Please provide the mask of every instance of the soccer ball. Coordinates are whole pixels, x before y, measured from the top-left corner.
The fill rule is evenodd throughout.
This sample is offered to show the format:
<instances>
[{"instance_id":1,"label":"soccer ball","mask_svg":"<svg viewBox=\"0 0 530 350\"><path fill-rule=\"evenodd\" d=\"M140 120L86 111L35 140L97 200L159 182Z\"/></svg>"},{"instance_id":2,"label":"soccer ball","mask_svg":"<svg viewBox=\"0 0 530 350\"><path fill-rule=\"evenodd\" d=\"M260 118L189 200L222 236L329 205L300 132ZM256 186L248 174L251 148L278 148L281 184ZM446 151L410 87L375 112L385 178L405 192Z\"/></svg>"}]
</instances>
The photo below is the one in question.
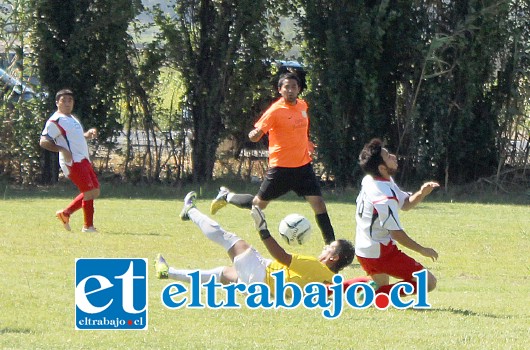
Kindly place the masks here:
<instances>
[{"instance_id":1,"label":"soccer ball","mask_svg":"<svg viewBox=\"0 0 530 350\"><path fill-rule=\"evenodd\" d=\"M297 244L301 245L308 241L311 235L312 230L311 225L308 219L303 216L299 214L289 214L283 219L281 221L279 225L279 232L281 237L289 244Z\"/></svg>"}]
</instances>

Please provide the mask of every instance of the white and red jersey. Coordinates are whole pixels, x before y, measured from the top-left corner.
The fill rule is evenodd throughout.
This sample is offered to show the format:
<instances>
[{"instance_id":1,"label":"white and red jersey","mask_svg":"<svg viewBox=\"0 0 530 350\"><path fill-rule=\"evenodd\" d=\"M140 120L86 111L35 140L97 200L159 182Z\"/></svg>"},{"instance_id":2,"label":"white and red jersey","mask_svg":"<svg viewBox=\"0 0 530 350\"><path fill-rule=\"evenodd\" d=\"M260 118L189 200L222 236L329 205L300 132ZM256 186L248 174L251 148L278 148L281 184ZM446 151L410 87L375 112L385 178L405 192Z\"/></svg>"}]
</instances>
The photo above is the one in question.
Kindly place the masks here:
<instances>
[{"instance_id":1,"label":"white and red jersey","mask_svg":"<svg viewBox=\"0 0 530 350\"><path fill-rule=\"evenodd\" d=\"M389 230L403 230L399 218L399 211L410 194L401 190L392 179L388 180L381 178L375 178L367 174L362 181L361 191L357 198L356 203L357 207L356 214L356 227L355 248L357 256L368 258L380 258L380 244L388 245L389 243L395 244L390 235Z\"/></svg>"},{"instance_id":2,"label":"white and red jersey","mask_svg":"<svg viewBox=\"0 0 530 350\"><path fill-rule=\"evenodd\" d=\"M88 145L85 138L83 127L78 119L71 115L66 115L56 111L48 120L42 132L42 136L49 136L57 145L70 150L72 154L73 162L80 162L84 159L90 160ZM67 166L66 165L70 166L73 164L66 164L66 163L61 152L59 152L59 164L67 177L69 173Z\"/></svg>"}]
</instances>

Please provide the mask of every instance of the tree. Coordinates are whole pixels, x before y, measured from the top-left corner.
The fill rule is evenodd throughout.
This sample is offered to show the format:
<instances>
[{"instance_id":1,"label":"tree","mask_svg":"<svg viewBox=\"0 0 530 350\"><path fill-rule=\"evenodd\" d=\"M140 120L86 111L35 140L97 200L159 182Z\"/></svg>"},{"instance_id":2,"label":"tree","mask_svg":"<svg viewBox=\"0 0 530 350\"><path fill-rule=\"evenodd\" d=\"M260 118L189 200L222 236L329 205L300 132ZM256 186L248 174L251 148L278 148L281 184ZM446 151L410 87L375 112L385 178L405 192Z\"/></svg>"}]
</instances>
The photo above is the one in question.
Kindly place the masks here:
<instances>
[{"instance_id":1,"label":"tree","mask_svg":"<svg viewBox=\"0 0 530 350\"><path fill-rule=\"evenodd\" d=\"M310 91L308 98L320 157L328 171L334 176L340 187L354 182L359 170L356 166L358 153L367 140L376 136L397 141L398 135L393 131L396 121L396 100L398 96L398 81L409 78L414 71L407 64L416 59L423 40L418 28L418 18L422 8L412 8L409 2L370 1L342 1L298 0L296 4L295 16L306 44L303 53L309 67L310 77Z\"/></svg>"},{"instance_id":2,"label":"tree","mask_svg":"<svg viewBox=\"0 0 530 350\"><path fill-rule=\"evenodd\" d=\"M40 114L41 106L38 93L39 89L34 79L36 74L31 52L28 48L32 34L33 9L29 0L5 0L0 5L0 56L0 119L0 172L3 178L20 183L33 184L38 171L40 150L36 136L40 132L41 122Z\"/></svg>"},{"instance_id":3,"label":"tree","mask_svg":"<svg viewBox=\"0 0 530 350\"><path fill-rule=\"evenodd\" d=\"M518 1L402 1L346 1L300 0L295 2L294 12L305 42L304 52L310 71L310 91L309 96L321 160L340 185L355 183L357 176L356 157L363 143L375 136L385 139L400 154L401 182L432 178L450 183L466 183L494 173L499 163L499 123L517 95L506 91L522 91L528 79L510 68L510 62L517 62L524 73L526 67L522 48L528 40L518 40L518 36L527 32L528 5ZM507 118L505 124L512 125L513 119ZM505 75L498 76L499 67ZM498 89L499 83L505 84L503 89ZM505 54L518 51L518 55Z\"/></svg>"},{"instance_id":4,"label":"tree","mask_svg":"<svg viewBox=\"0 0 530 350\"><path fill-rule=\"evenodd\" d=\"M69 0L60 2L48 0L35 1L36 17L35 47L42 84L49 93L48 102L50 113L55 107L54 93L63 87L70 87L76 95L75 113L80 117L83 124L99 128L100 139L106 139L120 129L120 112L114 101L119 95L120 83L126 70L131 66L126 64L129 41L127 30L129 23L141 10L141 0L106 0L102 1L92 0ZM49 159L43 167L44 179L50 181L56 181L56 174L49 174L55 162Z\"/></svg>"},{"instance_id":5,"label":"tree","mask_svg":"<svg viewBox=\"0 0 530 350\"><path fill-rule=\"evenodd\" d=\"M501 29L508 19L508 7L506 2L492 1L462 1L449 3L445 8L437 8L435 26L438 38L433 38L431 46L438 41L439 45L427 56L427 74L424 78L424 85L418 97L417 114L430 117L422 119L422 128L413 140L423 140L423 158L414 166L423 174L432 176L445 182L446 187L451 183L466 183L494 173L498 163L496 140L498 132L498 112L494 104L495 87L498 83L496 75L499 55L503 51L505 32ZM429 145L427 141L435 141Z\"/></svg>"},{"instance_id":6,"label":"tree","mask_svg":"<svg viewBox=\"0 0 530 350\"><path fill-rule=\"evenodd\" d=\"M225 135L225 124L234 134L241 133L235 125L248 126L252 123L263 92L269 81L266 74L268 68L264 61L270 57L271 51L268 47L266 25L268 0L190 0L176 2L174 7L175 17L171 17L158 8L156 12L156 21L162 32L161 45L167 56L168 63L181 74L185 88L186 108L189 113L191 126L193 131L192 148L193 180L200 183L211 180L220 137Z\"/></svg>"}]
</instances>

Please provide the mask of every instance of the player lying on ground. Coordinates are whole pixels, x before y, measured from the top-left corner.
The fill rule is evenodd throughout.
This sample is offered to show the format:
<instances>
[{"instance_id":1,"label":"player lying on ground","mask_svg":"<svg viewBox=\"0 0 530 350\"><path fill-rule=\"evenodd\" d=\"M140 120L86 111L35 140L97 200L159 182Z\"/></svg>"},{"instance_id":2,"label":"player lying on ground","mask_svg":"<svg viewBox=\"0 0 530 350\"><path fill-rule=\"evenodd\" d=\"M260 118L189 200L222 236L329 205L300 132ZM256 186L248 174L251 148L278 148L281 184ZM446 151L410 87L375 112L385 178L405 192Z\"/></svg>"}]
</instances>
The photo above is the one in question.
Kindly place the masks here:
<instances>
[{"instance_id":1,"label":"player lying on ground","mask_svg":"<svg viewBox=\"0 0 530 350\"><path fill-rule=\"evenodd\" d=\"M255 222L256 227L264 244L274 260L265 258L241 238L232 233L226 231L216 222L198 210L194 203L196 192L189 192L184 200L184 207L180 215L182 220L190 220L197 225L207 238L220 245L228 254L234 266L222 266L209 270L201 270L201 283L207 283L211 276L216 276L217 280L224 284L242 282L248 284L255 282L267 283L273 289L271 273L281 270L285 272L286 282L293 282L303 288L306 284L314 282L331 283L333 276L345 267L352 263L355 253L353 245L348 240L340 239L325 246L318 258L287 253L271 235L268 229L264 214L256 205L251 208L251 215ZM188 274L197 270L177 269L169 266L159 253L155 261L156 274L158 278L169 278L186 282L190 280Z\"/></svg>"}]
</instances>

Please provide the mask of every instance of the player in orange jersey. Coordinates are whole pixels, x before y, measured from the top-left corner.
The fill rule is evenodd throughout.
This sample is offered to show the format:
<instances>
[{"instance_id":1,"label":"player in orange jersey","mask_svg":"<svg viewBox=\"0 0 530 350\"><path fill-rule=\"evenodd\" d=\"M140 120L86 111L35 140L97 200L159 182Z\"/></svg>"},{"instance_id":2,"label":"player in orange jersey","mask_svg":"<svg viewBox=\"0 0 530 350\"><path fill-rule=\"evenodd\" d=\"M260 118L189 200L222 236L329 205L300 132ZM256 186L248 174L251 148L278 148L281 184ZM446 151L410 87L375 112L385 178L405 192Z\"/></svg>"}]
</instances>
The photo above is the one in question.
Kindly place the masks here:
<instances>
[{"instance_id":1,"label":"player in orange jersey","mask_svg":"<svg viewBox=\"0 0 530 350\"><path fill-rule=\"evenodd\" d=\"M212 201L210 213L214 214L228 203L244 208L251 209L253 204L262 209L266 208L270 201L279 197L292 190L299 196L303 196L310 204L315 214L316 220L327 245L335 240L334 232L321 191L320 185L313 170L311 154L313 150L313 145L308 138L309 120L307 112L308 107L306 102L298 97L302 86L299 77L294 73L286 73L281 76L278 83L278 90L281 97L270 106L255 124L255 128L248 135L251 142L258 142L267 132L269 139L269 166L266 177L262 183L257 195L245 194L238 194L231 192L225 187L221 187L218 196Z\"/></svg>"}]
</instances>

